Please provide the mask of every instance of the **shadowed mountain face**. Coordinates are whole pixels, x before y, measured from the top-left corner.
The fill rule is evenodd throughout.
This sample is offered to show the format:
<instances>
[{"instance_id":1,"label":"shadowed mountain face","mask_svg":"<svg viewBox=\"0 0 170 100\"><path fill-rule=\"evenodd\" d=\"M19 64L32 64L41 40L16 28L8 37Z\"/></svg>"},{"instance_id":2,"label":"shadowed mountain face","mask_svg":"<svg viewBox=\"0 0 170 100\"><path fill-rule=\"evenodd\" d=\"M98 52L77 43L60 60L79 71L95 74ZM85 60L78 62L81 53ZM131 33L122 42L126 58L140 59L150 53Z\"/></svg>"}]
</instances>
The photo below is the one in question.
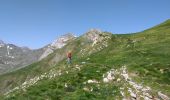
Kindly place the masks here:
<instances>
[{"instance_id":1,"label":"shadowed mountain face","mask_svg":"<svg viewBox=\"0 0 170 100\"><path fill-rule=\"evenodd\" d=\"M12 44L7 44L1 41L0 44L0 74L11 71L15 69L17 69L28 65L36 61L37 61L37 60L43 52L43 49L36 50L32 50L28 48L24 47L24 48L16 46Z\"/></svg>"},{"instance_id":2,"label":"shadowed mountain face","mask_svg":"<svg viewBox=\"0 0 170 100\"><path fill-rule=\"evenodd\" d=\"M52 43L51 44L44 47L40 49L34 50L30 49L26 47L19 47L15 45L11 44L7 44L0 40L0 74L1 74L15 70L26 66L42 59L50 54L55 50L62 47L67 44L67 42L74 38L75 37L71 34L67 34L57 39Z\"/></svg>"},{"instance_id":3,"label":"shadowed mountain face","mask_svg":"<svg viewBox=\"0 0 170 100\"><path fill-rule=\"evenodd\" d=\"M169 100L170 94L170 27L170 20L163 23L145 31L133 34L113 34L106 32L102 32L98 30L91 30L79 37L74 39L61 47L55 50L38 62L32 64L26 67L16 71L6 74L0 76L0 92L3 96L2 95L3 99L7 99L22 100L26 99L30 100L34 99L65 100L109 100ZM66 55L68 51L72 51L72 64L68 65L66 61Z\"/></svg>"}]
</instances>

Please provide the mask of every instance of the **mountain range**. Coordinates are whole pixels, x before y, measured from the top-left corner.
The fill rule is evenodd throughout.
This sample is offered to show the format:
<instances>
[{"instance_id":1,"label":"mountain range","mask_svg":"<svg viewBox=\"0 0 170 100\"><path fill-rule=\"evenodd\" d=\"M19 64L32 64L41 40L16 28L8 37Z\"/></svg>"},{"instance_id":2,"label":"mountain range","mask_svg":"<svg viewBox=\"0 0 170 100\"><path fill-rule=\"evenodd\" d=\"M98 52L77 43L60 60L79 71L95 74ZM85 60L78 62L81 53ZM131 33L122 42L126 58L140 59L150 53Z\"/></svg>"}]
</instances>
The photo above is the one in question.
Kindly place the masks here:
<instances>
[{"instance_id":1,"label":"mountain range","mask_svg":"<svg viewBox=\"0 0 170 100\"><path fill-rule=\"evenodd\" d=\"M99 30L92 29L81 36L76 38L72 35L66 35L67 39L62 37L50 44L41 49L36 58L31 64L27 64L28 66L21 68L17 70L0 75L0 89L1 99L8 100L77 100L170 100L170 40L170 19L149 29L145 30L141 32L128 34L113 34L109 32L103 32ZM72 59L72 63L68 65L66 55L68 51L71 51L73 56ZM5 45L4 50L4 56L14 56L7 52L12 46ZM10 58L15 59L15 56ZM4 65L10 63L3 63ZM4 43L1 41L2 45Z\"/></svg>"},{"instance_id":2,"label":"mountain range","mask_svg":"<svg viewBox=\"0 0 170 100\"><path fill-rule=\"evenodd\" d=\"M55 40L50 44L47 45L42 48L34 50L30 49L27 47L20 47L13 44L9 44L5 43L1 40L0 41L0 74L6 73L12 71L22 68L28 65L38 61L44 58L50 54L55 50L62 47L67 44L67 42L75 38L74 37L71 33L69 33L60 37Z\"/></svg>"}]
</instances>

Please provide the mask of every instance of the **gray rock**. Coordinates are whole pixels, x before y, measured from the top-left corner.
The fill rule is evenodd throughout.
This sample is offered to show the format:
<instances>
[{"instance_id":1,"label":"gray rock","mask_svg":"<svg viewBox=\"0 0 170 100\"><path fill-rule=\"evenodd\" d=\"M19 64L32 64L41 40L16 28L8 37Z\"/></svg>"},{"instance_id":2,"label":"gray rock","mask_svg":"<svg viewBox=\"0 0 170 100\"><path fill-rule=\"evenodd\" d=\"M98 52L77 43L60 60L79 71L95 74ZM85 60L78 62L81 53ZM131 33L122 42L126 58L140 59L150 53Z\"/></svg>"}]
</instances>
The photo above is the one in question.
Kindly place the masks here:
<instances>
[{"instance_id":1,"label":"gray rock","mask_svg":"<svg viewBox=\"0 0 170 100\"><path fill-rule=\"evenodd\" d=\"M170 98L164 94L160 92L158 92L158 95L161 99L166 100L170 100Z\"/></svg>"}]
</instances>

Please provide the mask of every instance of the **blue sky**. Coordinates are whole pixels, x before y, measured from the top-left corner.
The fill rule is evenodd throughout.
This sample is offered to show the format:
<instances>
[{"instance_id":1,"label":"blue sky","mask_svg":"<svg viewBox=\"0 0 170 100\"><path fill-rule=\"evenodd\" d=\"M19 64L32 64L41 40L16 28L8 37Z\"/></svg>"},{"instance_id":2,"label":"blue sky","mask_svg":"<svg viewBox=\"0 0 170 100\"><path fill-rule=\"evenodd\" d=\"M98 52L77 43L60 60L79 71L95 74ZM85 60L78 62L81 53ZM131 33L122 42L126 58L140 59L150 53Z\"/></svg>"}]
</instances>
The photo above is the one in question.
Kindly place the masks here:
<instances>
[{"instance_id":1,"label":"blue sky","mask_svg":"<svg viewBox=\"0 0 170 100\"><path fill-rule=\"evenodd\" d=\"M88 31L89 29L94 28L100 29L104 31L108 31L114 33L128 33L137 32L141 31L158 24L170 18L170 0L0 0L0 39L8 43L12 43L21 46L27 46L31 48L39 48L51 42L56 38L60 36L69 32L73 33L78 36Z\"/></svg>"}]
</instances>

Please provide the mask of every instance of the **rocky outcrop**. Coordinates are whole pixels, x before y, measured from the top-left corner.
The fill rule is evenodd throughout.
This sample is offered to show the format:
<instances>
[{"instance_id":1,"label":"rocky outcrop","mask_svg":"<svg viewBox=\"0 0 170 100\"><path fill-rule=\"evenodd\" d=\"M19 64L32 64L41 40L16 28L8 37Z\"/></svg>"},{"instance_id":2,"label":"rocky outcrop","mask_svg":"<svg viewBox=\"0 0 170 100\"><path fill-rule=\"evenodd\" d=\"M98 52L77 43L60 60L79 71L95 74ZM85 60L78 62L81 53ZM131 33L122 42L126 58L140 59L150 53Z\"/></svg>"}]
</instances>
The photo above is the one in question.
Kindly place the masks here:
<instances>
[{"instance_id":1,"label":"rocky outcrop","mask_svg":"<svg viewBox=\"0 0 170 100\"><path fill-rule=\"evenodd\" d=\"M82 36L83 39L81 40L83 40L81 44L81 46L82 44L84 48L81 48L80 53L81 57L82 56L90 55L94 53L102 50L108 47L109 43L109 40L111 40L112 34L105 32L103 32L99 30L95 29L91 29Z\"/></svg>"},{"instance_id":2,"label":"rocky outcrop","mask_svg":"<svg viewBox=\"0 0 170 100\"><path fill-rule=\"evenodd\" d=\"M100 30L96 29L92 29L90 30L83 36L92 42L92 46L93 48L96 44L106 41L111 38L111 34L105 33Z\"/></svg>"},{"instance_id":3,"label":"rocky outcrop","mask_svg":"<svg viewBox=\"0 0 170 100\"><path fill-rule=\"evenodd\" d=\"M123 65L123 67L119 69L112 69L105 74L103 76L103 81L104 83L108 83L110 82L122 84L122 87L120 87L120 93L122 96L124 100L127 100L129 97L130 95L131 100L142 100L140 99L149 100L160 100L159 98L163 99L164 100L170 100L169 97L164 94L160 92L158 92L158 95L152 95L152 90L149 86L145 86L134 81L133 80L129 75L127 70L125 65L124 67ZM129 94L126 94L127 93Z\"/></svg>"}]
</instances>

